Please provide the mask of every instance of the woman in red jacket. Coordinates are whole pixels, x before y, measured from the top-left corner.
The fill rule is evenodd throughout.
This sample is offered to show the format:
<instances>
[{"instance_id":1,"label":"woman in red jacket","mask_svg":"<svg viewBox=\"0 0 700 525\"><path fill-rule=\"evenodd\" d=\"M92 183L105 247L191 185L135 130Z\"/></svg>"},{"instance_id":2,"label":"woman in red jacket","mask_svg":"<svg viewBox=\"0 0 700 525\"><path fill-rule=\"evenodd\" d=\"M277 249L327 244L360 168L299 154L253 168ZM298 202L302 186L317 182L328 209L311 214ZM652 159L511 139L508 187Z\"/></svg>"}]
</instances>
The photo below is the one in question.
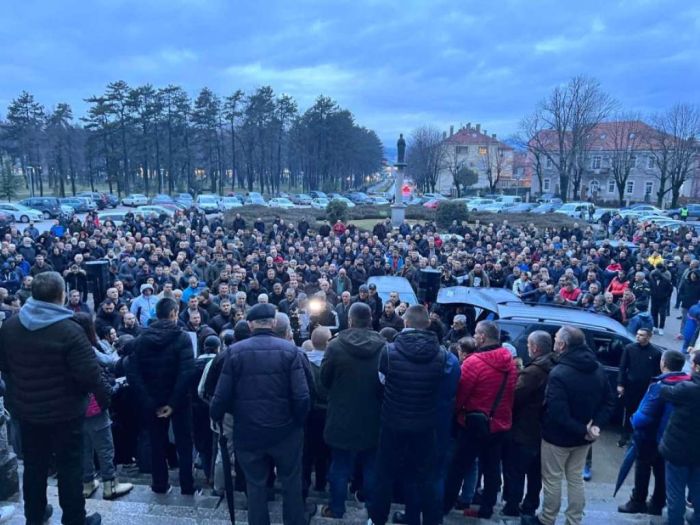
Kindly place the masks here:
<instances>
[{"instance_id":1,"label":"woman in red jacket","mask_svg":"<svg viewBox=\"0 0 700 525\"><path fill-rule=\"evenodd\" d=\"M616 277L613 278L608 287L606 291L611 292L616 302L620 300L623 296L624 292L629 286L629 282L626 277L624 270L619 270Z\"/></svg>"}]
</instances>

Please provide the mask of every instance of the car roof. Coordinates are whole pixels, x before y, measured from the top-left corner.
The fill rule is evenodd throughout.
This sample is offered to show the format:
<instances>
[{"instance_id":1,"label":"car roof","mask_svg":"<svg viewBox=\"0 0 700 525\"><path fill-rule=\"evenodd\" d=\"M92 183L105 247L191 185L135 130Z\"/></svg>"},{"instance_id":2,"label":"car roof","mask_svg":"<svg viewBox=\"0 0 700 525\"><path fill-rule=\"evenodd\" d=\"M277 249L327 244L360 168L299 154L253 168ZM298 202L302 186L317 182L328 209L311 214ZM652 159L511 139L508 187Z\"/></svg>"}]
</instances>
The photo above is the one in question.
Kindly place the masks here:
<instances>
[{"instance_id":1,"label":"car roof","mask_svg":"<svg viewBox=\"0 0 700 525\"><path fill-rule=\"evenodd\" d=\"M437 304L468 304L493 311L497 311L497 305L504 303L521 301L512 291L502 288L484 288L460 286L441 288L438 293Z\"/></svg>"},{"instance_id":2,"label":"car roof","mask_svg":"<svg viewBox=\"0 0 700 525\"><path fill-rule=\"evenodd\" d=\"M589 328L593 328L621 335L629 335L624 327L617 321L607 316L586 311L575 308L563 306L534 305L521 302L510 302L498 305L498 317L502 320L527 320L553 324L567 324Z\"/></svg>"},{"instance_id":3,"label":"car roof","mask_svg":"<svg viewBox=\"0 0 700 525\"><path fill-rule=\"evenodd\" d=\"M377 292L384 301L388 300L390 292L398 292L400 300L406 302L410 305L417 304L417 300L415 292L409 281L405 278L396 276L373 276L368 279L367 285L373 284L377 287Z\"/></svg>"}]
</instances>

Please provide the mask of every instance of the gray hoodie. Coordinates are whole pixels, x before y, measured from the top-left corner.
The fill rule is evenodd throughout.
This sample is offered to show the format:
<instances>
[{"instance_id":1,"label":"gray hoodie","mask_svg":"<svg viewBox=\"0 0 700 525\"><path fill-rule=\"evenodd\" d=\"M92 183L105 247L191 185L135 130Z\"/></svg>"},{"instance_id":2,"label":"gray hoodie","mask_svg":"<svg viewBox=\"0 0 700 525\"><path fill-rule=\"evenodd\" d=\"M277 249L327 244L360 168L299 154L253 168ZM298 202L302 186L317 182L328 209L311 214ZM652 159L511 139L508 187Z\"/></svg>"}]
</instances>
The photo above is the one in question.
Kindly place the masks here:
<instances>
[{"instance_id":1,"label":"gray hoodie","mask_svg":"<svg viewBox=\"0 0 700 525\"><path fill-rule=\"evenodd\" d=\"M63 306L52 303L36 300L30 297L20 310L19 315L19 321L28 331L37 331L56 323L73 317L73 312Z\"/></svg>"}]
</instances>

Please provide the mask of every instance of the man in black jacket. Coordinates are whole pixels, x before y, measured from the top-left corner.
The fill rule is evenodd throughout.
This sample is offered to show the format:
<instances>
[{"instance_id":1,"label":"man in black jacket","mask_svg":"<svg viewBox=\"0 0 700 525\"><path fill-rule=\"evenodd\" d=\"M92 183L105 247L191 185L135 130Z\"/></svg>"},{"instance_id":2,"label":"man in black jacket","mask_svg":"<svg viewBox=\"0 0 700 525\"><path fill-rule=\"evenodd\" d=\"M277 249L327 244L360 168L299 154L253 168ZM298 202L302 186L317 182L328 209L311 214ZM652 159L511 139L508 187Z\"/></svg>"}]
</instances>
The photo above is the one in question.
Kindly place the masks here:
<instances>
[{"instance_id":1,"label":"man in black jacket","mask_svg":"<svg viewBox=\"0 0 700 525\"><path fill-rule=\"evenodd\" d=\"M109 403L109 390L101 375L100 368L91 345L83 329L73 318L73 312L63 307L65 300L65 282L58 272L45 272L36 276L32 283L32 294L18 315L4 322L0 330L0 369L7 383L8 390L6 400L10 411L20 424L24 464L23 480L26 523L44 523L50 518L52 509L46 500L46 483L51 457L55 456L59 479L59 495L65 524L97 524L102 522L98 513L86 517L82 488L82 434L84 417L88 401L88 393L93 393L99 405L105 410Z\"/></svg>"},{"instance_id":2,"label":"man in black jacket","mask_svg":"<svg viewBox=\"0 0 700 525\"><path fill-rule=\"evenodd\" d=\"M193 495L195 490L192 472L192 433L190 388L194 371L194 350L189 336L177 325L179 306L175 300L163 297L156 305L156 321L151 323L139 336L128 344L126 353L130 355L127 366L127 378L142 408L141 418L150 435L152 462L152 490L156 493L166 493L170 490L166 455L169 428L171 421L177 450L181 493L185 495Z\"/></svg>"},{"instance_id":3,"label":"man in black jacket","mask_svg":"<svg viewBox=\"0 0 700 525\"><path fill-rule=\"evenodd\" d=\"M372 330L372 311L366 303L355 303L350 308L348 318L349 328L341 332L329 343L321 367L320 375L322 384L328 391L328 403L324 439L331 449L332 460L329 472L330 494L330 504L322 509L322 517L341 519L344 515L347 486L357 461L363 469L363 492L366 498L370 498L374 492L374 461L379 435L381 399L381 386L378 379L378 364L380 354L386 344L384 338Z\"/></svg>"},{"instance_id":4,"label":"man in black jacket","mask_svg":"<svg viewBox=\"0 0 700 525\"><path fill-rule=\"evenodd\" d=\"M700 502L700 450L697 445L700 441L700 420L698 416L698 407L700 407L700 353L696 352L692 359L692 376L690 381L683 381L673 386L665 386L661 388L661 397L673 407L668 423L658 449L666 461L666 491L669 525L683 524L686 507L686 487L695 506L695 515L690 523L696 524L698 520L697 502Z\"/></svg>"},{"instance_id":5,"label":"man in black jacket","mask_svg":"<svg viewBox=\"0 0 700 525\"><path fill-rule=\"evenodd\" d=\"M275 335L275 306L268 304L258 304L251 308L247 320L252 332L252 336L231 346L210 405L210 416L215 421L222 421L225 413L232 413L235 423L233 429L233 444L247 483L248 521L251 525L269 525L267 486L269 470L268 457L273 459L283 491L284 523L292 525L301 525L306 523L302 494L302 468L303 426L311 404L309 389L302 361L304 357L294 344Z\"/></svg>"},{"instance_id":6,"label":"man in black jacket","mask_svg":"<svg viewBox=\"0 0 700 525\"><path fill-rule=\"evenodd\" d=\"M369 508L369 514L373 524L384 525L387 521L391 504L394 481L400 481L405 488L406 523L440 524L442 516L438 487L432 478L437 457L437 445L435 427L437 405L436 400L438 390L443 379L447 356L435 333L428 330L430 321L427 310L421 305L415 305L408 308L404 316L406 327L380 355L379 371L384 380L384 399L381 412L381 429L377 459L376 489Z\"/></svg>"},{"instance_id":7,"label":"man in black jacket","mask_svg":"<svg viewBox=\"0 0 700 525\"><path fill-rule=\"evenodd\" d=\"M625 411L625 417L623 433L618 445L622 447L626 444L632 431L630 419L639 406L652 378L660 374L660 368L661 352L655 345L651 344L652 331L646 328L639 328L636 333L636 343L631 343L625 346L621 357L618 375L617 388L617 393L623 399Z\"/></svg>"},{"instance_id":8,"label":"man in black jacket","mask_svg":"<svg viewBox=\"0 0 700 525\"><path fill-rule=\"evenodd\" d=\"M614 398L604 370L593 353L585 344L585 336L580 329L565 325L555 335L554 350L559 356L557 365L550 372L545 393L541 454L543 490L542 510L538 516L522 516L522 523L528 525L554 525L561 505L561 481L564 476L567 482L568 506L565 512L567 524L581 524L585 500L582 472L591 443L599 437L600 427L608 421L614 406Z\"/></svg>"}]
</instances>

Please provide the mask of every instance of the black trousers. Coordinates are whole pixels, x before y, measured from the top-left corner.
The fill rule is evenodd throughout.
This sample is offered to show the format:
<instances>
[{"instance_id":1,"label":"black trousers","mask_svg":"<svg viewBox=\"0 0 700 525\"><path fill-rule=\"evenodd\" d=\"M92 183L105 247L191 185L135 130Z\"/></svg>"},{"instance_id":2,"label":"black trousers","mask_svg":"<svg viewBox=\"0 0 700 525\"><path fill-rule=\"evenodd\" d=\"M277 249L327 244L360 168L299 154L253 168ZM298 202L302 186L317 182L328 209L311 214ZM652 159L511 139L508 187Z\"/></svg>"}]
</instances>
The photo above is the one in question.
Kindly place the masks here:
<instances>
[{"instance_id":1,"label":"black trousers","mask_svg":"<svg viewBox=\"0 0 700 525\"><path fill-rule=\"evenodd\" d=\"M664 329L665 325L667 313L667 307L669 299L657 299L651 298L651 314L653 319L654 327Z\"/></svg>"},{"instance_id":2,"label":"black trousers","mask_svg":"<svg viewBox=\"0 0 700 525\"><path fill-rule=\"evenodd\" d=\"M330 449L323 439L323 435L326 417L326 411L315 409L310 412L306 422L305 433L303 461L303 481L304 497L308 496L309 489L311 484L311 477L312 471L315 472L315 489L318 491L324 491L327 484L327 477L331 456Z\"/></svg>"},{"instance_id":3,"label":"black trousers","mask_svg":"<svg viewBox=\"0 0 700 525\"><path fill-rule=\"evenodd\" d=\"M646 501L648 494L652 471L654 475L654 489L652 499L653 504L661 508L665 505L666 496L665 483L665 463L663 458L658 451L657 444L653 441L648 441L636 440L637 452L637 458L635 464L635 470L634 487L631 499L642 503Z\"/></svg>"},{"instance_id":4,"label":"black trousers","mask_svg":"<svg viewBox=\"0 0 700 525\"><path fill-rule=\"evenodd\" d=\"M384 525L388 520L394 487L398 484L402 488L406 509L406 523L410 525L436 525L442 521L441 516L439 488L435 480L438 473L437 454L437 436L434 428L419 432L403 432L384 427L381 431L376 462L376 473L375 492L368 509L372 522L379 525Z\"/></svg>"},{"instance_id":5,"label":"black trousers","mask_svg":"<svg viewBox=\"0 0 700 525\"><path fill-rule=\"evenodd\" d=\"M24 509L27 524L41 524L47 504L46 490L49 465L54 455L55 457L58 480L59 502L63 513L62 520L63 525L83 525L85 521L85 503L82 493L82 457L83 435L83 417L70 421L45 425L20 421L22 445L24 453L24 468L23 479Z\"/></svg>"},{"instance_id":6,"label":"black trousers","mask_svg":"<svg viewBox=\"0 0 700 525\"><path fill-rule=\"evenodd\" d=\"M146 424L150 438L151 446L152 476L152 483L151 487L154 492L162 493L167 491L169 487L169 481L167 457L169 443L168 434L171 421L172 424L178 459L180 485L182 494L192 494L194 490L194 484L192 468L192 457L193 453L191 411L189 404L172 413L171 418L158 418L154 415L147 419Z\"/></svg>"},{"instance_id":7,"label":"black trousers","mask_svg":"<svg viewBox=\"0 0 700 525\"><path fill-rule=\"evenodd\" d=\"M648 387L648 383L646 384L630 384L626 386L622 400L625 411L625 417L623 431L623 436L630 436L632 432L631 417L637 409Z\"/></svg>"},{"instance_id":8,"label":"black trousers","mask_svg":"<svg viewBox=\"0 0 700 525\"><path fill-rule=\"evenodd\" d=\"M536 446L532 447L521 444L509 439L505 443L503 452L504 488L504 500L509 507L516 508L522 503L523 513L532 515L539 505L539 497L542 486L540 447ZM527 492L525 493L525 482L527 476Z\"/></svg>"},{"instance_id":9,"label":"black trousers","mask_svg":"<svg viewBox=\"0 0 700 525\"><path fill-rule=\"evenodd\" d=\"M502 447L505 437L505 432L491 433L484 438L479 438L475 436L467 429L460 426L457 436L457 444L455 453L449 469L445 485L444 505L443 510L446 515L453 508L459 494L464 475L478 457L479 467L483 477L483 483L482 502L479 513L480 517L490 517L496 502L501 479L500 472L500 464Z\"/></svg>"}]
</instances>

